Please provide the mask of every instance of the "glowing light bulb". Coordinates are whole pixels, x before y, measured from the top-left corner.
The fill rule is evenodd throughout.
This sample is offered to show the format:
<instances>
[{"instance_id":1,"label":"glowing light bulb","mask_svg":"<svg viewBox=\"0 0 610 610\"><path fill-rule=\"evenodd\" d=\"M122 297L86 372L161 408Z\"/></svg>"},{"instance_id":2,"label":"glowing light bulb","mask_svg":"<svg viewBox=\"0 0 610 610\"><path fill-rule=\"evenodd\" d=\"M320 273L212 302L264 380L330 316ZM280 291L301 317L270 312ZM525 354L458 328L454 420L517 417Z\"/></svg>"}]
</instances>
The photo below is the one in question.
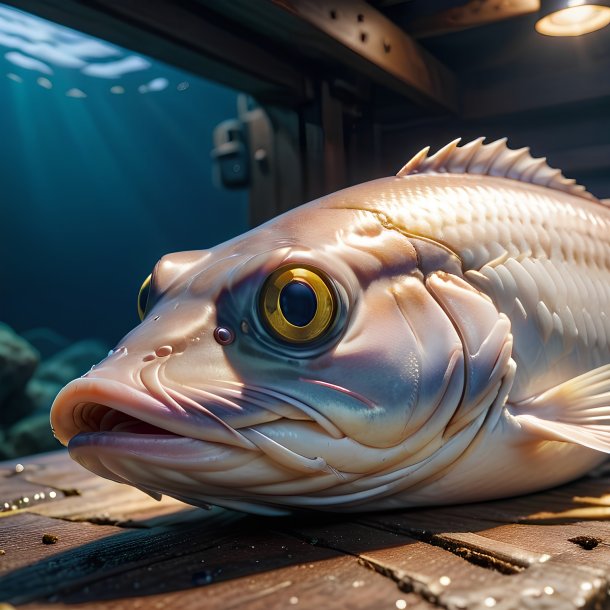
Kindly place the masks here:
<instances>
[{"instance_id":1,"label":"glowing light bulb","mask_svg":"<svg viewBox=\"0 0 610 610\"><path fill-rule=\"evenodd\" d=\"M539 20L536 24L536 29L539 33L550 36L578 36L598 30L610 24L610 7L593 4L585 4L583 0L571 0L566 8L550 13Z\"/></svg>"}]
</instances>

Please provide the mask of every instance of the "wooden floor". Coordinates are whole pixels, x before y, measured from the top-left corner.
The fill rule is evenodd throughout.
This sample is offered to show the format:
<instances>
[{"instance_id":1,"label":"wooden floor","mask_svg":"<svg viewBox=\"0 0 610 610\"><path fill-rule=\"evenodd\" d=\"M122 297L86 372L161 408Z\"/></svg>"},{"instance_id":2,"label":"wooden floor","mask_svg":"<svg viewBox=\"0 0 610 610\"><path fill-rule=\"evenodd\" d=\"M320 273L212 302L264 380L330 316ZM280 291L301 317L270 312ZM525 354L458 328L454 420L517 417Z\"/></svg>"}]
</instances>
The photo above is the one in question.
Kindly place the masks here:
<instances>
[{"instance_id":1,"label":"wooden floor","mask_svg":"<svg viewBox=\"0 0 610 610\"><path fill-rule=\"evenodd\" d=\"M331 609L520 609L609 608L610 554L610 465L574 484L544 493L508 500L471 505L354 516L301 515L289 518L260 518L218 509L209 510L193 509L169 498L158 503L134 489L95 477L70 460L64 451L22 460L21 467L12 462L0 463L0 598L0 610L16 606L27 608L130 610L143 609Z\"/></svg>"}]
</instances>

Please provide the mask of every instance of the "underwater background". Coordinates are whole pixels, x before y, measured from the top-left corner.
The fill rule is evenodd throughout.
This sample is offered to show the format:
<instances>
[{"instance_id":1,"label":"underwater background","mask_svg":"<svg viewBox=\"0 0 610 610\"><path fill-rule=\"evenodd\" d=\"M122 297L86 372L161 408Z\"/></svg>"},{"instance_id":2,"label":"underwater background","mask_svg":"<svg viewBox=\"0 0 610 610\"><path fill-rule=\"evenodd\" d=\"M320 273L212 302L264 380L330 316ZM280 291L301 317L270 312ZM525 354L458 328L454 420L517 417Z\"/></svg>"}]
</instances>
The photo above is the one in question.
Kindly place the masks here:
<instances>
[{"instance_id":1,"label":"underwater background","mask_svg":"<svg viewBox=\"0 0 610 610\"><path fill-rule=\"evenodd\" d=\"M140 285L164 253L210 247L248 229L247 191L226 191L213 180L213 129L221 122L236 116L237 92L145 56L0 4L0 227L3 233L0 242L0 459L60 447L51 434L48 419L50 405L60 387L95 364L138 322L136 300Z\"/></svg>"}]
</instances>

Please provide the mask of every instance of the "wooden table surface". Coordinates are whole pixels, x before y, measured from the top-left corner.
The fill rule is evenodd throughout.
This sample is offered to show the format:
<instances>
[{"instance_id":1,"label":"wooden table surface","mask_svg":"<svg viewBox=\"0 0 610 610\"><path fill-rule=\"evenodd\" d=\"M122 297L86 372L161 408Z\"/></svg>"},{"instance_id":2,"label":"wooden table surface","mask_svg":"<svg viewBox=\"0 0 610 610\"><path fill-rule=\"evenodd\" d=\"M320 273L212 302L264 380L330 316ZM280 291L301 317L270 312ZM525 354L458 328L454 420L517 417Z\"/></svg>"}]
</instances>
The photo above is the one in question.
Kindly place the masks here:
<instances>
[{"instance_id":1,"label":"wooden table surface","mask_svg":"<svg viewBox=\"0 0 610 610\"><path fill-rule=\"evenodd\" d=\"M261 518L219 509L194 509L167 497L159 503L137 490L93 476L72 461L63 451L0 464L0 610L18 606L24 608L108 610L163 609L349 609L525 609L610 608L610 494L610 465L571 485L515 499L459 506L407 510L399 512L340 516L308 514L284 518Z\"/></svg>"}]
</instances>

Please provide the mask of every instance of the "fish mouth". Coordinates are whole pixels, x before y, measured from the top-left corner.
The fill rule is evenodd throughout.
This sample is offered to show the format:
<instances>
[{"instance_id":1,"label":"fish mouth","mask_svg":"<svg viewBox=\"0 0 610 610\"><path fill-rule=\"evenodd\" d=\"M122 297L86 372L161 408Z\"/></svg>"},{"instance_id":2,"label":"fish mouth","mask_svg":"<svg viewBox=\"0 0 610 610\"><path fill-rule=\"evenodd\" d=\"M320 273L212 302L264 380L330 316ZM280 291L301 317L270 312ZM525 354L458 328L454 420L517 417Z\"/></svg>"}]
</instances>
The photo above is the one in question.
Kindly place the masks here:
<instances>
[{"instance_id":1,"label":"fish mouth","mask_svg":"<svg viewBox=\"0 0 610 610\"><path fill-rule=\"evenodd\" d=\"M220 443L245 449L257 449L254 445L232 427L200 405L198 409L186 410L174 400L160 400L147 391L140 390L120 381L98 377L84 377L73 381L63 388L54 401L51 411L51 425L56 438L70 449L77 443L80 447L86 441L99 443L102 436L106 443L118 442L118 436L131 435L133 442L142 442L148 437L167 437L192 439Z\"/></svg>"},{"instance_id":2,"label":"fish mouth","mask_svg":"<svg viewBox=\"0 0 610 610\"><path fill-rule=\"evenodd\" d=\"M261 426L287 423L317 425L309 417L290 404L274 404L270 397L269 410L264 409L261 401L251 413L226 422L211 411L221 403L196 403L183 392L179 396L175 386L155 387L158 397L120 381L102 377L86 376L73 381L58 394L51 411L51 424L55 435L68 449L72 458L93 473L116 482L131 485L158 499L162 493L201 507L211 504L262 514L278 514L282 512L274 498L275 485L287 485L289 493L298 489L302 480L320 479L322 488L331 487L337 479L337 472L315 453L303 455L272 439Z\"/></svg>"},{"instance_id":3,"label":"fish mouth","mask_svg":"<svg viewBox=\"0 0 610 610\"><path fill-rule=\"evenodd\" d=\"M167 429L168 418L162 415L168 410L165 405L151 396L117 381L101 379L80 378L70 383L62 389L54 401L51 412L51 426L57 439L66 446L79 435L123 433L179 436L178 432ZM144 418L142 412L147 414Z\"/></svg>"},{"instance_id":4,"label":"fish mouth","mask_svg":"<svg viewBox=\"0 0 610 610\"><path fill-rule=\"evenodd\" d=\"M177 410L177 405L168 404L143 391L116 380L83 377L73 381L63 388L54 401L51 412L51 426L57 439L67 447L72 458L90 471L111 480L132 485L157 498L166 491L167 483L158 486L153 471L158 467L170 472L174 469L184 472L202 470L211 473L240 465L251 459L257 447L226 424L219 426L217 418L208 419L208 426L195 425L193 421L198 416ZM208 438L192 438L194 433ZM208 503L208 499L198 502L203 505Z\"/></svg>"}]
</instances>

